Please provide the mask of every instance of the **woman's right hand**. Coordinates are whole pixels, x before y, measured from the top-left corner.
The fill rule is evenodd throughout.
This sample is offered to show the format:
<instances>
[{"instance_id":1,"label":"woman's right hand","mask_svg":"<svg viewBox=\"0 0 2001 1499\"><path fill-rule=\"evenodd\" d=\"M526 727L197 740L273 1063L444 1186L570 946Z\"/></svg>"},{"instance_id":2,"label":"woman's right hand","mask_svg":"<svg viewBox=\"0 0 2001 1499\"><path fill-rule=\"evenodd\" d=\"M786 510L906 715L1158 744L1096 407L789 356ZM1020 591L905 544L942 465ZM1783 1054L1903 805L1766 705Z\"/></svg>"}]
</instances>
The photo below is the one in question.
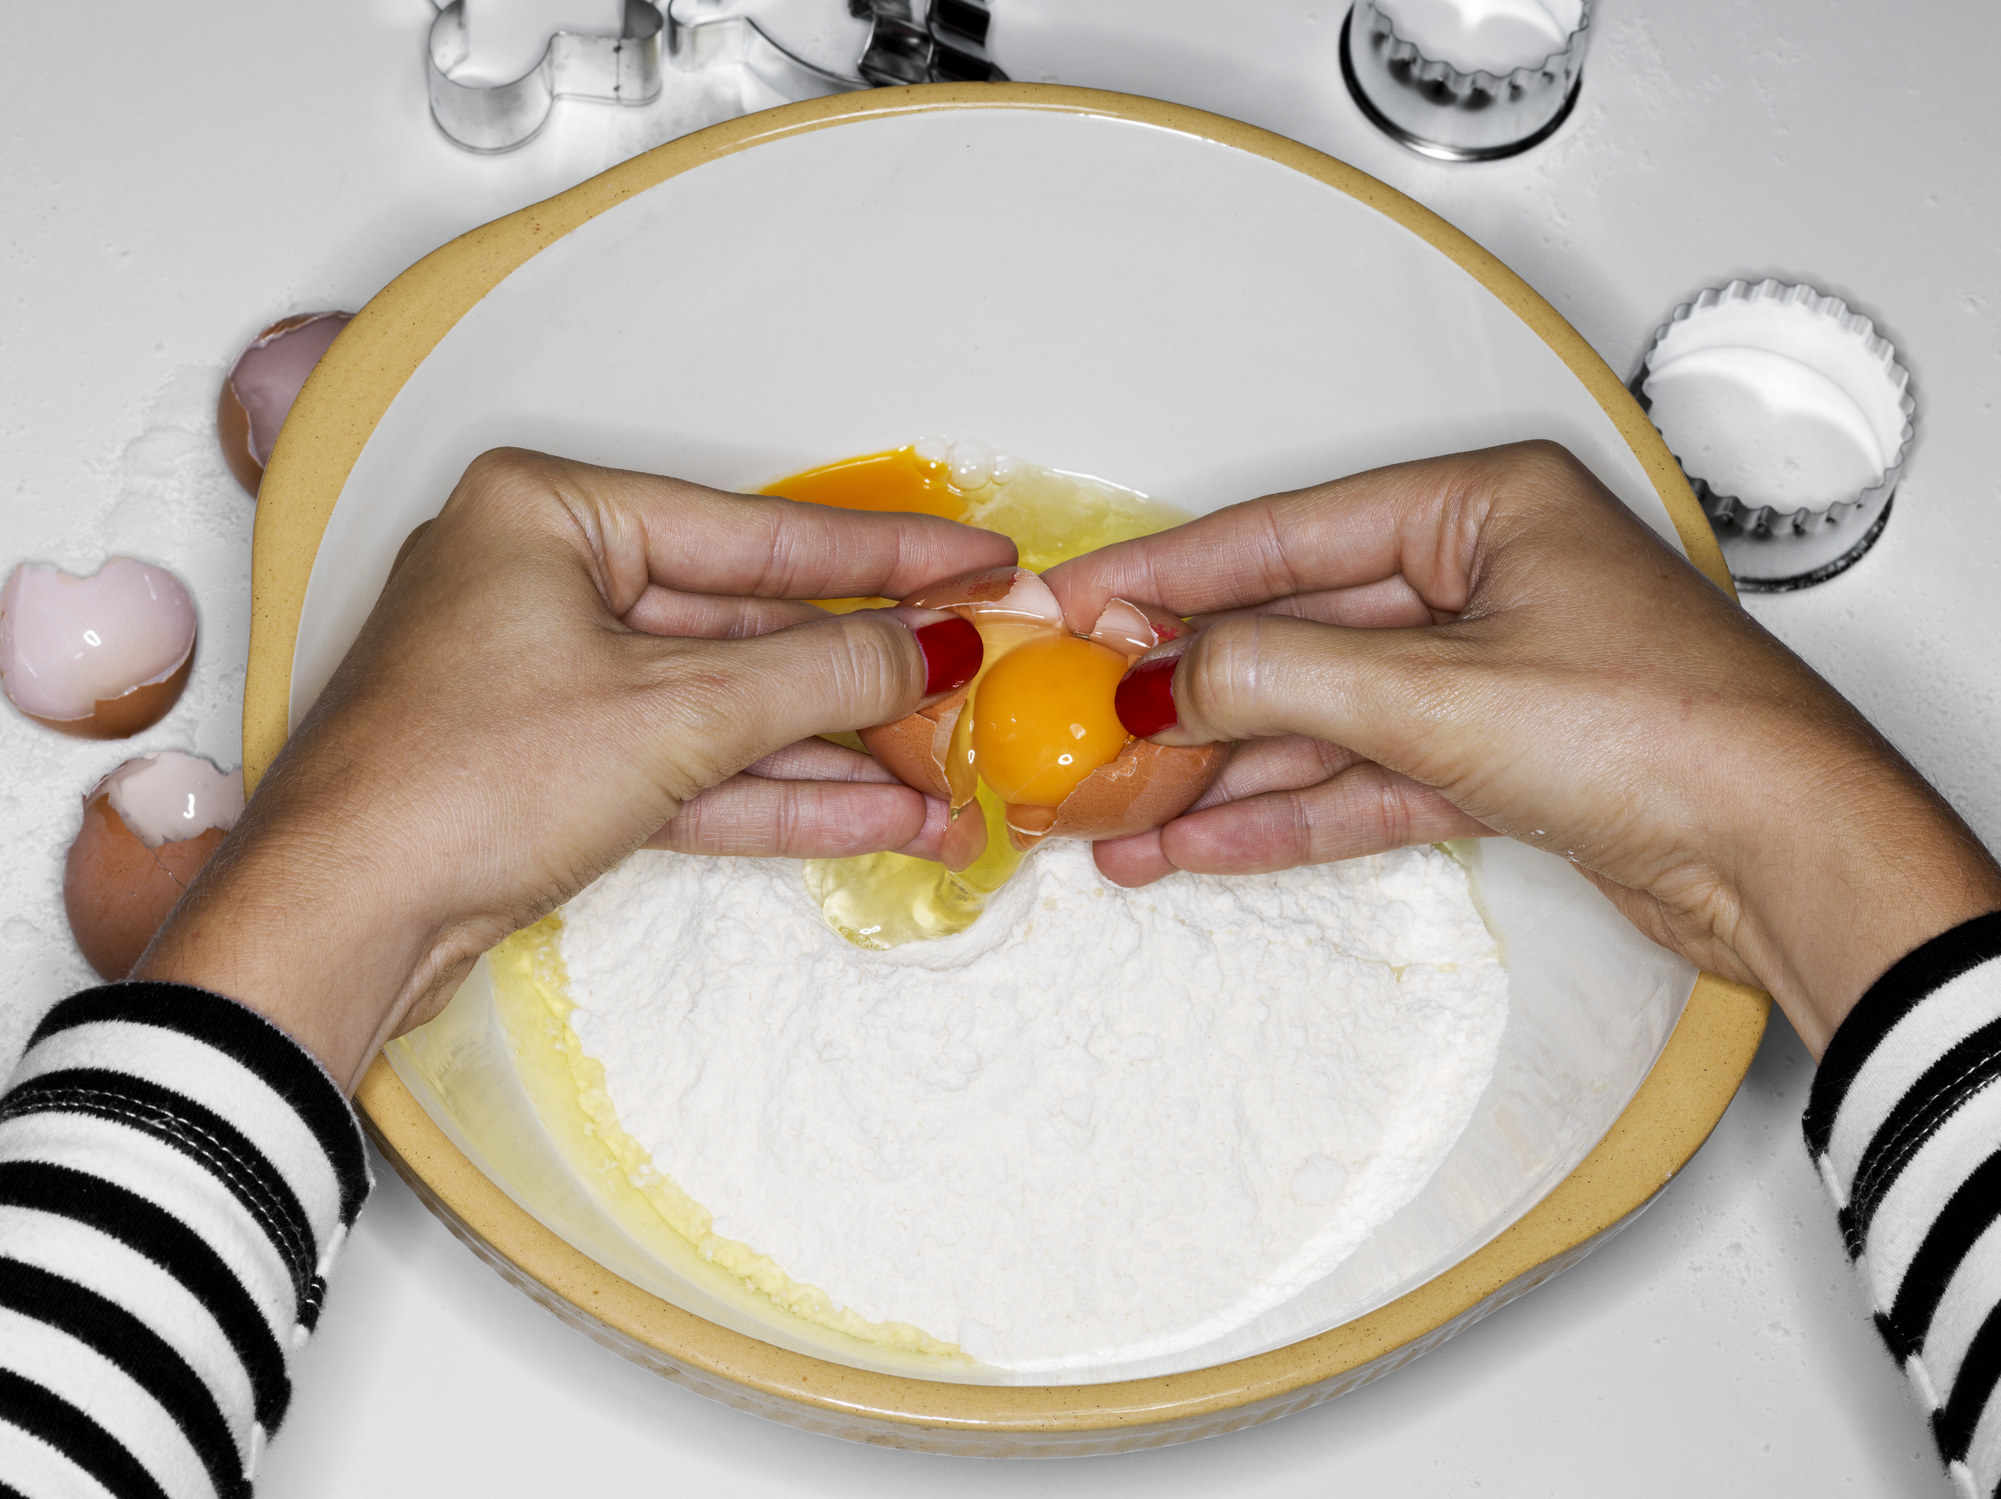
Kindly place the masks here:
<instances>
[{"instance_id":1,"label":"woman's right hand","mask_svg":"<svg viewBox=\"0 0 2001 1499\"><path fill-rule=\"evenodd\" d=\"M1491 830L1570 858L1644 933L1705 967L1771 990L1817 1056L1840 1018L1887 964L1938 932L2001 905L2001 871L1961 820L1855 709L1621 505L1574 457L1554 444L1532 443L1398 466L1236 506L1174 530L1105 549L1052 570L1047 579L1073 618L1091 618L1112 595L1152 599L1204 626L1135 665L1123 693L1129 726L1165 744L1242 740L1217 786L1190 812L1157 832L1099 845L1098 864L1111 879L1136 885L1178 869L1231 873L1280 868Z\"/></svg>"}]
</instances>

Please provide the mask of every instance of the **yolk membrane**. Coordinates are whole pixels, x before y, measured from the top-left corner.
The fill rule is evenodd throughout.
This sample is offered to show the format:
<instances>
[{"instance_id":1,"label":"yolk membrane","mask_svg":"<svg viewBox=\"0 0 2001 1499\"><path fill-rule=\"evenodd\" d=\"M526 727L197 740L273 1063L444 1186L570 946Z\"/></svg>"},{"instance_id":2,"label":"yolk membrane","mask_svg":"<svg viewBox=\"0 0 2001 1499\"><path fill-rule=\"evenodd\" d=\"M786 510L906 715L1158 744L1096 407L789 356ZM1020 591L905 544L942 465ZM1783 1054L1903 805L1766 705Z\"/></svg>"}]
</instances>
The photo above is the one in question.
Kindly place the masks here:
<instances>
[{"instance_id":1,"label":"yolk membrane","mask_svg":"<svg viewBox=\"0 0 2001 1499\"><path fill-rule=\"evenodd\" d=\"M1006 803L1055 807L1091 772L1114 759L1129 737L1114 710L1114 692L1127 664L1124 657L1112 649L1073 635L1051 635L1020 644L993 663L980 678L973 700L971 740L976 772Z\"/></svg>"}]
</instances>

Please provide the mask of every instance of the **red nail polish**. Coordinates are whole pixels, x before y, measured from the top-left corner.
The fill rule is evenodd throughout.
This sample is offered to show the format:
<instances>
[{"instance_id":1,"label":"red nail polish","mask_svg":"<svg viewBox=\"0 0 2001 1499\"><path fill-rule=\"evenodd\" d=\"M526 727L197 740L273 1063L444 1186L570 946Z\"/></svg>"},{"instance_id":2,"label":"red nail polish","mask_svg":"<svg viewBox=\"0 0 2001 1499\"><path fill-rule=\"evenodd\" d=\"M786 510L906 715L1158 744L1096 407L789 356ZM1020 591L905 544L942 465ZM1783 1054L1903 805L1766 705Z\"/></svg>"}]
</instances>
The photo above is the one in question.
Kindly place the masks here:
<instances>
[{"instance_id":1,"label":"red nail polish","mask_svg":"<svg viewBox=\"0 0 2001 1499\"><path fill-rule=\"evenodd\" d=\"M1116 714L1129 733L1143 739L1173 727L1178 723L1178 711L1172 693L1172 681L1179 656L1152 660L1134 669L1121 680L1115 691L1114 704Z\"/></svg>"},{"instance_id":2,"label":"red nail polish","mask_svg":"<svg viewBox=\"0 0 2001 1499\"><path fill-rule=\"evenodd\" d=\"M962 618L953 617L921 627L913 633L924 657L926 667L925 696L956 689L968 683L978 671L983 659L983 642L976 627Z\"/></svg>"}]
</instances>

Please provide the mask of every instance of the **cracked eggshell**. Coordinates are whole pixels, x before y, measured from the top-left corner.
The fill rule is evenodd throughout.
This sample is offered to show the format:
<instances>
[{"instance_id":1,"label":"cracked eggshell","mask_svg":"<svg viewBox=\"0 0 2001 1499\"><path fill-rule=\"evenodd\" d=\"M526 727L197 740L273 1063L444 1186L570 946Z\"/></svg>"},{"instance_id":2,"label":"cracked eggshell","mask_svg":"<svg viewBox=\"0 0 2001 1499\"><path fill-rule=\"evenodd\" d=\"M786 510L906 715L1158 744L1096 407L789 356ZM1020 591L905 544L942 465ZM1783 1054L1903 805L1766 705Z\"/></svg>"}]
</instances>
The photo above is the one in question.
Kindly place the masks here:
<instances>
[{"instance_id":1,"label":"cracked eggshell","mask_svg":"<svg viewBox=\"0 0 2001 1499\"><path fill-rule=\"evenodd\" d=\"M306 379L353 313L338 311L298 314L268 326L239 356L225 380L217 404L217 435L227 464L243 489L255 498L281 426Z\"/></svg>"},{"instance_id":2,"label":"cracked eggshell","mask_svg":"<svg viewBox=\"0 0 2001 1499\"><path fill-rule=\"evenodd\" d=\"M184 890L236 822L244 803L240 770L223 771L205 759L177 752L161 752L127 760L97 783L83 799L82 825L65 858L63 889L65 912L78 947L93 969L108 982L127 976Z\"/></svg>"},{"instance_id":3,"label":"cracked eggshell","mask_svg":"<svg viewBox=\"0 0 2001 1499\"><path fill-rule=\"evenodd\" d=\"M962 773L956 786L949 771L951 736L970 695L970 685L899 721L859 731L864 745L877 760L905 783L956 808L973 801L977 781ZM1015 566L1004 566L967 573L936 584L900 602L907 606L953 612L979 628L983 620L1008 619L1031 629L1040 626L1053 631L1063 628L1060 604L1035 572Z\"/></svg>"},{"instance_id":4,"label":"cracked eggshell","mask_svg":"<svg viewBox=\"0 0 2001 1499\"><path fill-rule=\"evenodd\" d=\"M1181 749L1130 739L1114 759L1085 776L1057 808L1009 805L1006 809L1010 840L1024 850L1050 835L1100 840L1146 831L1172 820L1199 799L1219 773L1229 748L1225 743ZM969 687L895 723L861 731L861 739L877 760L907 784L959 807L973 799L974 781L954 786L949 751L954 729L978 680ZM912 606L954 611L976 625L1012 619L1028 633L1069 631L1058 602L1039 576L1026 569L1004 567L968 574L937 584L901 602ZM1185 621L1158 607L1115 598L1105 606L1086 637L1133 659L1156 646L1190 633Z\"/></svg>"},{"instance_id":5,"label":"cracked eggshell","mask_svg":"<svg viewBox=\"0 0 2001 1499\"><path fill-rule=\"evenodd\" d=\"M50 728L81 738L124 738L157 723L177 702L190 674L197 629L193 600L179 580L165 570L127 558L112 558L90 577L76 577L51 566L28 563L17 565L0 594L0 688L23 714Z\"/></svg>"},{"instance_id":6,"label":"cracked eggshell","mask_svg":"<svg viewBox=\"0 0 2001 1499\"><path fill-rule=\"evenodd\" d=\"M1061 804L1054 820L1042 837L1078 837L1094 841L1131 835L1160 827L1187 811L1214 783L1231 747L1227 742L1185 748L1161 746L1146 740L1131 740L1116 758L1087 775ZM1010 825L1010 837L1021 842Z\"/></svg>"}]
</instances>

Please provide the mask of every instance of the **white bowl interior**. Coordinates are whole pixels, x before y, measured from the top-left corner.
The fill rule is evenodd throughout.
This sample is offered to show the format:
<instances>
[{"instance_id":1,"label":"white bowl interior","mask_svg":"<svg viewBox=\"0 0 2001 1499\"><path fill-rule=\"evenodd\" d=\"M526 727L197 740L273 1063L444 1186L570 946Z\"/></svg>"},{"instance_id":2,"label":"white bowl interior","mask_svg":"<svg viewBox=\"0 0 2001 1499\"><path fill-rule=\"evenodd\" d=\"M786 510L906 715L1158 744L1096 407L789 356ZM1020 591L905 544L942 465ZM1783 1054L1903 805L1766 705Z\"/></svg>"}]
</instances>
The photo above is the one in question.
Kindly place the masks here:
<instances>
[{"instance_id":1,"label":"white bowl interior","mask_svg":"<svg viewBox=\"0 0 2001 1499\"><path fill-rule=\"evenodd\" d=\"M1535 436L1559 439L1672 544L1675 530L1639 463L1597 402L1542 340L1470 274L1413 232L1339 190L1243 149L1111 116L1013 108L955 108L854 121L767 141L673 177L590 220L509 275L448 333L398 395L366 444L327 526L303 606L289 704L295 724L353 640L407 531L437 510L467 461L506 443L743 489L816 463L940 434L976 436L1034 462L1114 479L1193 513L1387 462ZM1225 1340L1166 1358L1078 1371L1073 1382L1168 1373L1279 1346L1364 1313L1454 1264L1528 1211L1602 1137L1651 1067L1693 985L1694 969L1641 939L1568 864L1520 845L1490 840L1477 855L1480 886L1509 968L1513 1007L1494 1079L1465 1135L1422 1194L1325 1280ZM516 1201L586 1254L669 1301L765 1340L868 1367L913 1372L911 1361L836 1339L738 1293L697 1260L634 1234L563 1158L517 1071L480 971L439 1021L391 1050L392 1063L439 1124Z\"/></svg>"}]
</instances>

